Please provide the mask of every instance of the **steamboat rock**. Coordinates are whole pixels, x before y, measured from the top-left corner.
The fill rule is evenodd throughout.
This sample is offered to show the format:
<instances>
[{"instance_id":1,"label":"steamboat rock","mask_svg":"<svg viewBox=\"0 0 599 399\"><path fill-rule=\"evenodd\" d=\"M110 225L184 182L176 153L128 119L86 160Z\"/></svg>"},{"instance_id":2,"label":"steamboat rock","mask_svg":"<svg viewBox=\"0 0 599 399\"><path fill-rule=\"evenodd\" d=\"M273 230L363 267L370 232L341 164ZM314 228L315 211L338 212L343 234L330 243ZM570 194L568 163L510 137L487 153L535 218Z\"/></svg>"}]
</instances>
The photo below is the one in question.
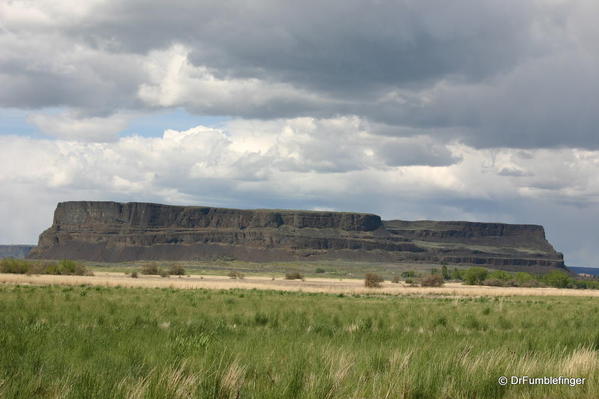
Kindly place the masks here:
<instances>
[{"instance_id":1,"label":"steamboat rock","mask_svg":"<svg viewBox=\"0 0 599 399\"><path fill-rule=\"evenodd\" d=\"M244 210L197 206L175 206L147 203L128 203L75 201L59 203L56 209L52 226L40 235L38 246L32 249L27 257L46 259L72 259L107 262L142 260L201 260L232 259L250 261L278 261L340 259L381 262L478 265L509 270L545 271L554 268L564 268L563 256L547 242L543 226L496 223L382 220L377 214L291 210Z\"/></svg>"}]
</instances>

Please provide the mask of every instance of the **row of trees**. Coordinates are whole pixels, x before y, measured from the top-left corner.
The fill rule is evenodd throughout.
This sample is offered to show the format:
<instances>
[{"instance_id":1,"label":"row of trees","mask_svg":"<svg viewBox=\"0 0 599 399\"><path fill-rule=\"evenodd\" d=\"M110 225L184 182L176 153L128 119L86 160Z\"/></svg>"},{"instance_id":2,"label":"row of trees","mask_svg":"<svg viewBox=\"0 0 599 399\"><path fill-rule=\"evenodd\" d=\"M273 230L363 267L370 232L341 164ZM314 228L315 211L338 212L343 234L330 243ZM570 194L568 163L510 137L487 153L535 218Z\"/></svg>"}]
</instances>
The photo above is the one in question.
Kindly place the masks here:
<instances>
[{"instance_id":1,"label":"row of trees","mask_svg":"<svg viewBox=\"0 0 599 399\"><path fill-rule=\"evenodd\" d=\"M541 287L545 286L561 288L599 289L599 281L595 280L590 280L578 279L571 276L566 272L561 270L555 270L543 275L537 275L526 272L510 272L499 270L491 270L480 267L473 267L466 269L460 269L456 268L449 270L446 265L442 265L441 269L431 269L431 275L437 275L442 276L443 280L463 281L465 284L472 285L505 286L534 287ZM400 275L408 281L416 277L417 273L413 271L406 271Z\"/></svg>"},{"instance_id":2,"label":"row of trees","mask_svg":"<svg viewBox=\"0 0 599 399\"><path fill-rule=\"evenodd\" d=\"M473 267L466 269L453 268L451 271L445 264L440 268L432 268L429 273L425 273L413 271L404 271L400 274L392 277L390 282L397 283L402 281L413 286L442 286L445 281L459 281L469 285L479 285L513 287L546 287L588 289L599 289L599 280L575 278L563 270L554 270L545 274L534 274L526 272L511 272L500 270L491 270L481 267ZM365 287L380 287L384 277L371 273L365 275Z\"/></svg>"}]
</instances>

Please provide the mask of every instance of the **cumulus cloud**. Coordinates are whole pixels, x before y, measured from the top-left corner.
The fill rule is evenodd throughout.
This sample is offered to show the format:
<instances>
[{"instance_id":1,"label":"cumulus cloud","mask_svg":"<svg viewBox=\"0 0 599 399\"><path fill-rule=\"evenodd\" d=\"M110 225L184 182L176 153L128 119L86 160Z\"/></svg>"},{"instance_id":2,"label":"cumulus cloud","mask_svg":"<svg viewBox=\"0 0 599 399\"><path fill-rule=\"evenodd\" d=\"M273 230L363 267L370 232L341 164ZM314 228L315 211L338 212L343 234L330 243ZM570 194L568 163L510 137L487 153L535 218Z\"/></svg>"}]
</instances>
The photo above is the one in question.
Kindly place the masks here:
<instances>
[{"instance_id":1,"label":"cumulus cloud","mask_svg":"<svg viewBox=\"0 0 599 399\"><path fill-rule=\"evenodd\" d=\"M132 116L116 113L106 117L88 117L72 112L63 112L58 114L36 113L29 115L28 120L39 128L43 132L51 136L67 140L71 140L94 141L98 142L114 140L119 132L126 128Z\"/></svg>"}]
</instances>

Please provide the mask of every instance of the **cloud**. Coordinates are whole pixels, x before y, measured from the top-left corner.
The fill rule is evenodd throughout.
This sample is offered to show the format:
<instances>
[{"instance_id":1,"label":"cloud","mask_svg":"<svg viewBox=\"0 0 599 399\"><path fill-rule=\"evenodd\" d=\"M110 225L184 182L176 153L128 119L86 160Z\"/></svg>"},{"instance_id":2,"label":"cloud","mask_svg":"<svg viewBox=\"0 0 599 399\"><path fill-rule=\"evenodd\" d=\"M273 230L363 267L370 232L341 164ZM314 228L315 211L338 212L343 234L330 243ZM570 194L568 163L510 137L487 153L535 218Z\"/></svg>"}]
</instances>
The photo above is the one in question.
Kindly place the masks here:
<instances>
[{"instance_id":1,"label":"cloud","mask_svg":"<svg viewBox=\"0 0 599 399\"><path fill-rule=\"evenodd\" d=\"M52 114L36 113L32 114L28 117L28 121L34 124L43 132L51 136L67 140L96 141L96 142L109 141L115 140L119 132L126 128L131 117L123 114L113 114L107 117L86 117L73 112L65 112L57 114Z\"/></svg>"},{"instance_id":2,"label":"cloud","mask_svg":"<svg viewBox=\"0 0 599 399\"><path fill-rule=\"evenodd\" d=\"M0 9L3 21L0 33L0 106L33 109L68 107L71 112L90 117L107 117L114 113L144 112L181 106L196 114L268 119L311 117L321 119L353 116L385 127L386 135L411 130L415 136L434 136L443 142L455 140L477 147L548 148L563 147L597 149L599 144L594 129L598 121L593 106L599 99L597 29L591 17L598 7L592 0L566 2L527 0L457 1L440 9L439 3L431 0L377 1L286 2L196 2L180 0L167 4L156 1L97 1L78 4L66 0L4 3Z\"/></svg>"},{"instance_id":3,"label":"cloud","mask_svg":"<svg viewBox=\"0 0 599 399\"><path fill-rule=\"evenodd\" d=\"M598 265L592 256L598 229L591 223L599 214L597 104L599 100L599 30L594 20L599 4L592 0L458 0L447 4L432 0L373 1L345 0L295 2L257 1L121 1L26 0L0 3L0 108L29 113L29 121L53 140L0 135L0 156L3 220L17 214L29 228L20 227L13 221L0 228L1 237L24 240L48 225L46 215L58 200L87 199L140 200L174 203L201 203L221 206L351 210L377 212L386 217L487 220L544 223L571 260ZM163 136L151 138L121 133L140 116L177 108L198 115L227 116L229 120L215 128L200 126L172 131L166 121Z\"/></svg>"},{"instance_id":4,"label":"cloud","mask_svg":"<svg viewBox=\"0 0 599 399\"><path fill-rule=\"evenodd\" d=\"M138 96L149 107L183 107L200 114L230 114L238 116L282 117L288 115L317 114L319 107L327 107L327 100L307 91L298 89L287 83L265 81L257 78L219 78L216 73L205 66L195 66L190 63L188 57L189 49L181 45L175 45L165 50L152 51L149 55L145 67L148 73L149 79L139 87Z\"/></svg>"}]
</instances>

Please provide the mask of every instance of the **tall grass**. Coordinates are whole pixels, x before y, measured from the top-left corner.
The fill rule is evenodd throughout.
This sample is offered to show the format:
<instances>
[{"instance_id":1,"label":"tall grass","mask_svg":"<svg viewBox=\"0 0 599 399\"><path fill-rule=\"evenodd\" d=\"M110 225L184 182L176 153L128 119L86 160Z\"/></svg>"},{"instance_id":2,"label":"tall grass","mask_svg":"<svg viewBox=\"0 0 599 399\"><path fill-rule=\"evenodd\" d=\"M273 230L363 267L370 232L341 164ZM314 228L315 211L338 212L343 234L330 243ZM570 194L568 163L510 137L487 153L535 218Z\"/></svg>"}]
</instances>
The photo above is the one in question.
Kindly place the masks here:
<instances>
[{"instance_id":1,"label":"tall grass","mask_svg":"<svg viewBox=\"0 0 599 399\"><path fill-rule=\"evenodd\" d=\"M81 398L435 398L599 398L598 332L599 310L593 298L516 297L508 298L431 298L317 294L240 290L218 291L133 288L0 286L0 397ZM589 382L581 386L500 386L496 380L503 375L587 377Z\"/></svg>"}]
</instances>

